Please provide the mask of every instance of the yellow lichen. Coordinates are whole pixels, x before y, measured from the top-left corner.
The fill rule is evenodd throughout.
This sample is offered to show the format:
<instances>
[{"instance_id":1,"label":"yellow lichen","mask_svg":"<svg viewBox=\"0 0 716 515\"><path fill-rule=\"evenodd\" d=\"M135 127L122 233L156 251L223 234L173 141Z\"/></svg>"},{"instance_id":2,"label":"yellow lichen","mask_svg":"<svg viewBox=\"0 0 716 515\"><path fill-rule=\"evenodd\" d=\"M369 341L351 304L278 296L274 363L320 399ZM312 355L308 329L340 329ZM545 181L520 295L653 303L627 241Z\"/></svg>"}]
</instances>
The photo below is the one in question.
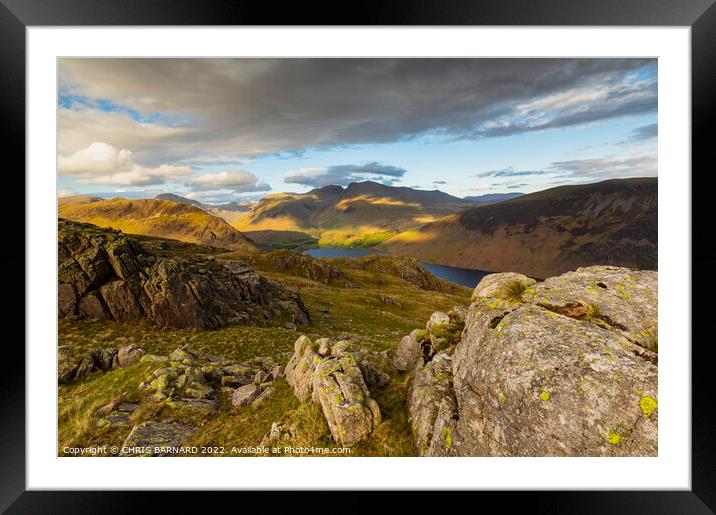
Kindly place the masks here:
<instances>
[{"instance_id":1,"label":"yellow lichen","mask_svg":"<svg viewBox=\"0 0 716 515\"><path fill-rule=\"evenodd\" d=\"M546 391L542 391L539 396L539 397L542 401L546 401L549 400L550 396L550 393Z\"/></svg>"},{"instance_id":2,"label":"yellow lichen","mask_svg":"<svg viewBox=\"0 0 716 515\"><path fill-rule=\"evenodd\" d=\"M607 443L614 445L618 445L621 441L622 440L622 436L616 432L614 428L610 428L609 434L607 439Z\"/></svg>"},{"instance_id":3,"label":"yellow lichen","mask_svg":"<svg viewBox=\"0 0 716 515\"><path fill-rule=\"evenodd\" d=\"M657 408L657 401L653 398L649 396L645 396L640 399L640 407L645 417L650 417Z\"/></svg>"}]
</instances>

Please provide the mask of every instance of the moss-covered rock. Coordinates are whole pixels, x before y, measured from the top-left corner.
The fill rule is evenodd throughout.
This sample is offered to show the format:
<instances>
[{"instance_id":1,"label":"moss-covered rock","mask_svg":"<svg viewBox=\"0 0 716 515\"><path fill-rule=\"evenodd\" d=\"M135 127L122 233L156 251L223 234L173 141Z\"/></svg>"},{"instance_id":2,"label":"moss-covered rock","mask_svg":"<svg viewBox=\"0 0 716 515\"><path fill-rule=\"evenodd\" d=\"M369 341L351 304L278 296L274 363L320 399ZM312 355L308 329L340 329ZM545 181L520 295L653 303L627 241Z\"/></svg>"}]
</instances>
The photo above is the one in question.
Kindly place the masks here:
<instances>
[{"instance_id":1,"label":"moss-covered rock","mask_svg":"<svg viewBox=\"0 0 716 515\"><path fill-rule=\"evenodd\" d=\"M410 419L419 453L426 455L497 456L657 456L657 356L635 335L642 326L647 334L656 334L656 273L608 267L588 267L539 283L518 274L491 274L477 286L462 335L451 357L439 351L415 368L409 398ZM505 288L519 280L523 286Z\"/></svg>"},{"instance_id":2,"label":"moss-covered rock","mask_svg":"<svg viewBox=\"0 0 716 515\"><path fill-rule=\"evenodd\" d=\"M295 353L286 367L286 378L298 398L303 401L312 400L320 405L333 439L338 443L344 445L352 445L366 438L381 422L380 408L371 396L349 342L332 342L328 340L321 341L318 345L304 335L295 342Z\"/></svg>"}]
</instances>

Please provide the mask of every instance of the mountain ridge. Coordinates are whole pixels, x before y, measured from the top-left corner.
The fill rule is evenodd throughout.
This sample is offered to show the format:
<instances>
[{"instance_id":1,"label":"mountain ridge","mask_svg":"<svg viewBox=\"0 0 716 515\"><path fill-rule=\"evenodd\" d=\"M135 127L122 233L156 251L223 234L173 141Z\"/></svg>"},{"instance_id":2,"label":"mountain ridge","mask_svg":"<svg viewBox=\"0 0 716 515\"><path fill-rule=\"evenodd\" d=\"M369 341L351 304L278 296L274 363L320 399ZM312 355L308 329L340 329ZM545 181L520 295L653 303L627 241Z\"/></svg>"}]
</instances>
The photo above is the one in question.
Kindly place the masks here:
<instances>
[{"instance_id":1,"label":"mountain ridge","mask_svg":"<svg viewBox=\"0 0 716 515\"><path fill-rule=\"evenodd\" d=\"M456 213L474 205L470 202L437 190L427 191L404 187L389 186L371 181L350 183L346 188L334 185L313 189L306 193L277 193L265 196L254 207L233 225L241 231L281 231L302 232L313 238L317 238L322 246L354 247L371 246L387 239L406 229Z\"/></svg>"},{"instance_id":2,"label":"mountain ridge","mask_svg":"<svg viewBox=\"0 0 716 515\"><path fill-rule=\"evenodd\" d=\"M637 178L633 179L616 179L585 185L561 186L492 204L477 206L460 213L423 225L419 229L402 233L381 244L377 248L393 254L413 256L425 261L444 265L495 271L515 270L536 277L555 275L577 267L601 264L655 269L657 265L657 178Z\"/></svg>"},{"instance_id":3,"label":"mountain ridge","mask_svg":"<svg viewBox=\"0 0 716 515\"><path fill-rule=\"evenodd\" d=\"M196 206L167 200L155 199L147 199L131 200L120 198L92 200L91 202L79 202L72 197L60 198L58 209L60 217L79 222L90 223L102 227L111 227L127 233L154 236L236 250L256 250L252 241L221 218L211 214Z\"/></svg>"}]
</instances>

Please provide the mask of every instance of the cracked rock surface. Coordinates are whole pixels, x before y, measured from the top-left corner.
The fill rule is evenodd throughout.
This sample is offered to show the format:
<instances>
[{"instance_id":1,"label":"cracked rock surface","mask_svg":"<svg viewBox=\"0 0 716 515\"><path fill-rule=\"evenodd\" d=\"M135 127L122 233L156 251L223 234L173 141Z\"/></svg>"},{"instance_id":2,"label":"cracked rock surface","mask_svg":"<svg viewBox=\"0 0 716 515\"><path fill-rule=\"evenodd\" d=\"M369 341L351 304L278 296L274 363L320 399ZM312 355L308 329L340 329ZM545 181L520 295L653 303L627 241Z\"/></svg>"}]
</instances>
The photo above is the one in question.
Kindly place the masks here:
<instances>
[{"instance_id":1,"label":"cracked rock surface","mask_svg":"<svg viewBox=\"0 0 716 515\"><path fill-rule=\"evenodd\" d=\"M424 364L415 364L409 398L411 423L419 452L424 455L493 456L656 456L658 439L657 382L657 272L598 266L579 269L539 283L518 274L493 274L485 277L475 290L461 339L452 351L439 351ZM414 349L412 334L405 347Z\"/></svg>"},{"instance_id":2,"label":"cracked rock surface","mask_svg":"<svg viewBox=\"0 0 716 515\"><path fill-rule=\"evenodd\" d=\"M302 336L296 341L294 354L286 367L286 379L293 389L296 396L302 401L311 399L320 405L334 440L341 445L351 445L365 439L380 424L381 418L379 406L371 397L358 364L349 343L344 341L334 342L324 338L312 342L307 336Z\"/></svg>"},{"instance_id":3,"label":"cracked rock surface","mask_svg":"<svg viewBox=\"0 0 716 515\"><path fill-rule=\"evenodd\" d=\"M118 231L60 219L58 226L58 308L60 318L87 318L130 322L145 318L162 327L214 329L234 323L254 324L274 317L287 315L297 324L308 324L310 319L298 293L270 281L242 262L198 255L194 256L167 255L149 250L149 246Z\"/></svg>"}]
</instances>

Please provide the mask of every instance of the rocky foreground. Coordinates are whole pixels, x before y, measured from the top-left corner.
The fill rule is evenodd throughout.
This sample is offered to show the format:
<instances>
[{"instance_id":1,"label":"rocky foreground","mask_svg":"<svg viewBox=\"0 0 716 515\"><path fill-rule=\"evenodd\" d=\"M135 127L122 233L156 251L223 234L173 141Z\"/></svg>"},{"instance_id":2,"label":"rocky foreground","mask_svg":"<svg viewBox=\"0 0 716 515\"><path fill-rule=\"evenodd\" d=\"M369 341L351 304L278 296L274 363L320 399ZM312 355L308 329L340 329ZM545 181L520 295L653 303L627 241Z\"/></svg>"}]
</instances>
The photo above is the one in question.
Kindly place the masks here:
<instances>
[{"instance_id":1,"label":"rocky foreground","mask_svg":"<svg viewBox=\"0 0 716 515\"><path fill-rule=\"evenodd\" d=\"M385 424L390 424L376 399L390 384L408 384L405 408L417 454L424 456L656 456L658 451L657 338L657 272L594 265L539 282L520 274L503 273L486 276L475 289L469 309L457 307L447 312L434 312L425 325L402 338L392 350L378 352L357 348L354 341L300 336L281 362L266 357L238 363L182 346L168 356L150 355L133 346L92 350L80 357L63 350L61 368L65 381L73 381L91 373L104 373L122 367L149 366L147 375L141 383L142 401L123 404L122 395L96 413L97 423L126 429L123 447L178 447L200 431L205 419L225 410L252 410L272 402L278 379L302 403L316 404L335 445L350 447L371 441ZM254 444L260 447L292 444L298 430L294 421L280 414ZM196 414L185 421L167 418L166 409Z\"/></svg>"},{"instance_id":2,"label":"rocky foreground","mask_svg":"<svg viewBox=\"0 0 716 515\"><path fill-rule=\"evenodd\" d=\"M598 266L580 269L539 283L520 274L506 273L489 275L477 286L468 313L458 307L448 313L434 312L424 329L415 330L401 340L392 359L395 369L411 374L407 407L416 447L422 456L652 456L657 454L657 273ZM296 343L295 353L287 367L287 378L298 398L319 403L336 443L349 445L368 437L381 420L379 407L372 398L348 342L311 341L302 336Z\"/></svg>"},{"instance_id":3,"label":"rocky foreground","mask_svg":"<svg viewBox=\"0 0 716 515\"><path fill-rule=\"evenodd\" d=\"M149 250L149 246L112 229L102 229L93 225L61 220L58 223L58 306L60 318L86 318L102 320L131 321L147 319L162 327L214 329L234 323L253 324L277 317L284 317L287 323L296 325L309 323L310 319L298 293L268 280L246 264L235 260L223 260L210 255L163 255ZM168 244L160 241L159 246Z\"/></svg>"},{"instance_id":4,"label":"rocky foreground","mask_svg":"<svg viewBox=\"0 0 716 515\"><path fill-rule=\"evenodd\" d=\"M657 456L657 273L610 267L586 267L539 283L522 275L507 273L486 276L477 287L457 344L441 347L440 338L452 324L459 328L459 315L434 314L425 331L412 333L401 341L394 362L396 367L413 375L408 405L415 442L422 456Z\"/></svg>"}]
</instances>

